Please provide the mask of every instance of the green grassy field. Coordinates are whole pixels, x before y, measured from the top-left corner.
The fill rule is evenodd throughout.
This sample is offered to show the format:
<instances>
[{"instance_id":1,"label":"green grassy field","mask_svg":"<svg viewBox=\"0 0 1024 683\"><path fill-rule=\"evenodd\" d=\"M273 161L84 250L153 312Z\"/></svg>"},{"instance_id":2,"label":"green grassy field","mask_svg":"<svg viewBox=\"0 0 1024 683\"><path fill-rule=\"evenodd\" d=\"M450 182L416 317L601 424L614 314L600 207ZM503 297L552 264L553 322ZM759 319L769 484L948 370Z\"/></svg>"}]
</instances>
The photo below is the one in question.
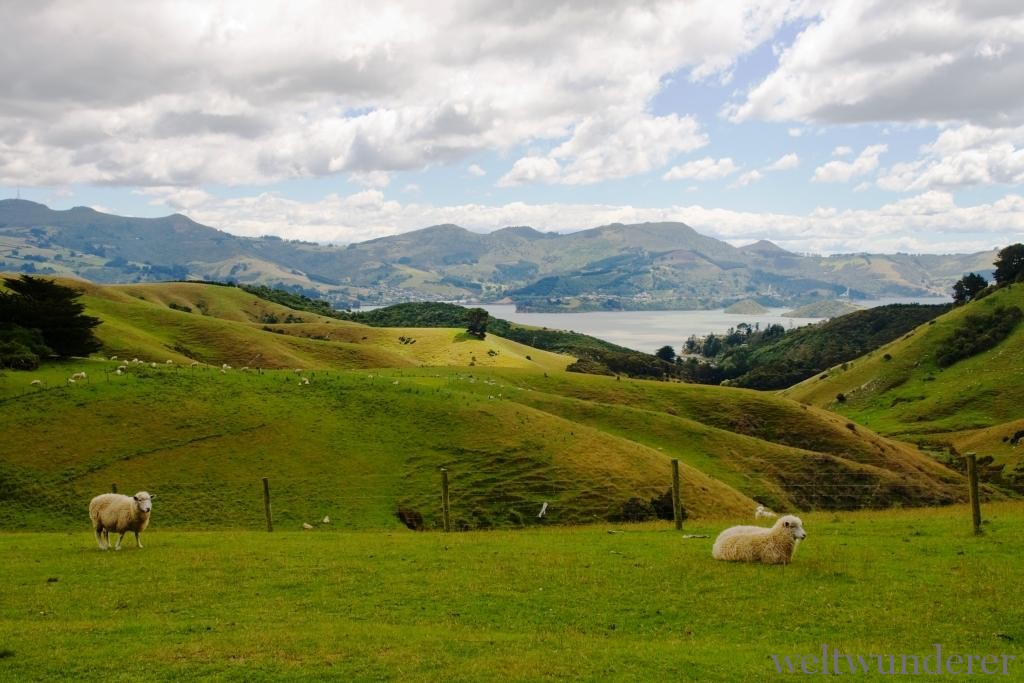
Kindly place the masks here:
<instances>
[{"instance_id":1,"label":"green grassy field","mask_svg":"<svg viewBox=\"0 0 1024 683\"><path fill-rule=\"evenodd\" d=\"M948 443L962 451L975 450L981 455L991 455L1011 468L1024 461L1022 450L1005 440L1021 428L1024 414L1024 325L1018 325L1011 335L993 348L944 368L938 366L935 360L952 333L969 315L991 311L1000 306L1012 305L1024 308L1024 286L1012 285L946 314L863 357L784 390L781 395L816 406L830 409L883 434L906 440ZM845 401L837 401L838 394L843 394Z\"/></svg>"},{"instance_id":2,"label":"green grassy field","mask_svg":"<svg viewBox=\"0 0 1024 683\"><path fill-rule=\"evenodd\" d=\"M121 491L147 490L158 495L163 522L185 528L259 528L263 523L261 476L271 480L275 518L287 529L330 516L343 528L394 528L399 506L421 511L428 527L438 527L439 467L450 469L456 525L469 528L533 525L542 502L550 502L549 522L576 523L609 519L633 496L648 501L669 489L671 458L680 458L684 505L693 517L709 518L748 513L760 501L781 510L946 503L964 499L963 479L908 446L882 438L831 413L752 391L519 369L433 368L241 372L176 366L131 366L127 375L115 375L116 362L94 360L47 366L38 372L10 372L0 376L0 430L5 436L0 471L0 528L58 530L76 527L89 498L117 483ZM89 382L66 385L64 379L78 369L88 372Z\"/></svg>"},{"instance_id":3,"label":"green grassy field","mask_svg":"<svg viewBox=\"0 0 1024 683\"><path fill-rule=\"evenodd\" d=\"M985 535L973 537L968 512L962 505L935 510L805 514L808 536L789 567L716 563L709 555L713 538L728 522L688 523L684 532L711 536L687 540L664 524L456 533L187 532L163 530L157 515L140 551L129 541L119 553L98 551L87 529L66 533L0 533L5 589L0 605L0 680L466 680L646 680L761 681L778 679L770 655L817 654L824 643L847 654L931 654L938 642L946 653L1014 655L1007 681L1024 676L1024 616L1017 593L1024 547L1024 504L1000 503L985 506Z\"/></svg>"}]
</instances>

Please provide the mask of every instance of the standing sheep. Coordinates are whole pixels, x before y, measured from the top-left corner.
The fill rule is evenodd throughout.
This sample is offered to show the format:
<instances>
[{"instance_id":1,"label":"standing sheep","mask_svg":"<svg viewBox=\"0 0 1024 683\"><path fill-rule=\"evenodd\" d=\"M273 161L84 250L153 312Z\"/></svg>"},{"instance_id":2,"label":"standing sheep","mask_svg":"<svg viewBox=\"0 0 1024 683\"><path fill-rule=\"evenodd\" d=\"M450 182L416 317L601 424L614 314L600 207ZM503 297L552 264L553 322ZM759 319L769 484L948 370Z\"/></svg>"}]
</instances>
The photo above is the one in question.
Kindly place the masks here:
<instances>
[{"instance_id":1,"label":"standing sheep","mask_svg":"<svg viewBox=\"0 0 1024 683\"><path fill-rule=\"evenodd\" d=\"M119 551L122 540L128 531L134 532L138 548L142 548L140 534L149 524L153 496L143 490L132 496L128 496L112 493L102 494L93 498L89 506L89 513L99 548L106 551L109 547L109 534L111 530L120 534L114 549Z\"/></svg>"},{"instance_id":2,"label":"standing sheep","mask_svg":"<svg viewBox=\"0 0 1024 683\"><path fill-rule=\"evenodd\" d=\"M778 519L773 527L737 526L724 530L715 541L711 555L717 560L756 562L771 564L788 564L799 542L806 537L800 518L791 515L787 515Z\"/></svg>"},{"instance_id":3,"label":"standing sheep","mask_svg":"<svg viewBox=\"0 0 1024 683\"><path fill-rule=\"evenodd\" d=\"M774 512L762 505L758 505L755 511L755 519L767 518L772 519L776 518L778 515Z\"/></svg>"}]
</instances>

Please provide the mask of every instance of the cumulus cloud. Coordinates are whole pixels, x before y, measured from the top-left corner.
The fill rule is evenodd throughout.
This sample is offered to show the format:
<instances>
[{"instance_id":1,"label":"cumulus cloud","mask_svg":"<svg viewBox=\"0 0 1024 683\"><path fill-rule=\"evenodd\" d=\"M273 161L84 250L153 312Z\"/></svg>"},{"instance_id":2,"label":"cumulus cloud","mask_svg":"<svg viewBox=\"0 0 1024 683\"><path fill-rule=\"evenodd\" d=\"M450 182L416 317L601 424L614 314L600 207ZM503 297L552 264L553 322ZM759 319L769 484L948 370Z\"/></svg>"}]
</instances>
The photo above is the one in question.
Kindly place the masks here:
<instances>
[{"instance_id":1,"label":"cumulus cloud","mask_svg":"<svg viewBox=\"0 0 1024 683\"><path fill-rule=\"evenodd\" d=\"M887 145L881 145L873 145L866 147L856 159L851 162L847 162L835 160L826 163L816 168L813 177L814 182L847 182L856 177L867 174L878 168L880 155L888 150Z\"/></svg>"},{"instance_id":2,"label":"cumulus cloud","mask_svg":"<svg viewBox=\"0 0 1024 683\"><path fill-rule=\"evenodd\" d=\"M695 118L673 114L657 117L623 108L585 118L574 130L570 138L550 151L546 157L529 156L519 159L508 173L499 180L499 186L519 185L532 182L556 183L571 185L590 184L605 180L625 177L646 172L664 165L676 154L692 151L709 143Z\"/></svg>"},{"instance_id":3,"label":"cumulus cloud","mask_svg":"<svg viewBox=\"0 0 1024 683\"><path fill-rule=\"evenodd\" d=\"M1024 127L993 129L967 125L943 130L932 144L923 146L921 158L908 162L898 163L880 173L877 183L881 188L900 192L959 189L970 186L999 184L1018 185L1024 182Z\"/></svg>"},{"instance_id":4,"label":"cumulus cloud","mask_svg":"<svg viewBox=\"0 0 1024 683\"><path fill-rule=\"evenodd\" d=\"M699 180L711 180L723 178L737 171L739 167L735 164L731 158L727 157L716 160L710 157L705 158L678 165L672 168L662 176L664 180L694 179Z\"/></svg>"},{"instance_id":5,"label":"cumulus cloud","mask_svg":"<svg viewBox=\"0 0 1024 683\"><path fill-rule=\"evenodd\" d=\"M399 0L371 4L309 0L291 11L276 3L177 1L58 0L44 3L18 2L5 13L0 78L5 94L0 100L0 183L49 185L87 183L138 186L244 185L335 174L391 172L458 163L481 150L509 151L521 146L548 148L561 169L558 182L581 184L649 170L694 147L701 135L689 117L650 116L648 106L669 76L723 81L740 58L773 36L780 26L810 12L802 1L742 0L737 2L658 0L642 3L564 3L465 0L436 4ZM640 146L664 144L668 151L640 150Z\"/></svg>"},{"instance_id":6,"label":"cumulus cloud","mask_svg":"<svg viewBox=\"0 0 1024 683\"><path fill-rule=\"evenodd\" d=\"M832 156L836 157L847 156L852 154L854 150L850 147L845 145L834 147L832 152Z\"/></svg>"},{"instance_id":7,"label":"cumulus cloud","mask_svg":"<svg viewBox=\"0 0 1024 683\"><path fill-rule=\"evenodd\" d=\"M758 182L763 178L763 174L756 169L745 172L740 175L735 184L735 186L740 187L746 186Z\"/></svg>"},{"instance_id":8,"label":"cumulus cloud","mask_svg":"<svg viewBox=\"0 0 1024 683\"><path fill-rule=\"evenodd\" d=\"M789 153L784 155L772 163L762 168L762 170L770 172L777 171L790 170L799 167L799 156L795 153Z\"/></svg>"},{"instance_id":9,"label":"cumulus cloud","mask_svg":"<svg viewBox=\"0 0 1024 683\"><path fill-rule=\"evenodd\" d=\"M480 177L485 176L487 172L480 166L476 164L472 164L467 167L467 172L472 176L476 177Z\"/></svg>"},{"instance_id":10,"label":"cumulus cloud","mask_svg":"<svg viewBox=\"0 0 1024 683\"><path fill-rule=\"evenodd\" d=\"M323 242L348 243L409 231L433 224L453 223L482 233L509 225L531 225L540 230L566 232L617 222L626 224L650 221L683 221L703 233L740 245L765 238L796 252L971 252L1024 240L1024 197L1013 193L987 204L960 207L949 193L931 192L909 197L874 210L842 210L824 206L804 214L748 212L706 207L698 204L648 208L625 205L512 202L500 205L467 204L447 206L389 200L378 190L367 190L348 196L331 194L318 201L304 202L269 193L244 197L207 200L187 212L193 219L236 234L254 236L265 234Z\"/></svg>"},{"instance_id":11,"label":"cumulus cloud","mask_svg":"<svg viewBox=\"0 0 1024 683\"><path fill-rule=\"evenodd\" d=\"M963 122L994 127L1024 124L1024 100L1018 95L1024 79L1024 21L1019 3L964 0L912 0L896 2L885 0L835 0L821 4L821 17L810 24L780 56L778 68L744 94L741 101L725 109L733 121L762 120L815 122L828 124L891 121Z\"/></svg>"}]
</instances>

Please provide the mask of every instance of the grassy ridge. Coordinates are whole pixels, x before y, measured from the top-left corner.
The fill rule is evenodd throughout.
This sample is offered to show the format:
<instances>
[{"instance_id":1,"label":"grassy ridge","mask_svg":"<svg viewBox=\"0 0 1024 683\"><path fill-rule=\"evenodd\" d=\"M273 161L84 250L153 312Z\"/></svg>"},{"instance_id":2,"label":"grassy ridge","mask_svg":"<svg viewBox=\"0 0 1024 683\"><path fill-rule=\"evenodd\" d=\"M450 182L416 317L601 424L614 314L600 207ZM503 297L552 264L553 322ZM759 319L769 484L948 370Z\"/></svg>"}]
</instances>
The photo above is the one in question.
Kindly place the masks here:
<instances>
[{"instance_id":1,"label":"grassy ridge","mask_svg":"<svg viewBox=\"0 0 1024 683\"><path fill-rule=\"evenodd\" d=\"M473 338L458 329L377 329L308 312L297 313L294 309L254 296L238 288L196 283L164 283L156 284L106 286L84 285L87 313L101 317L104 322L96 331L106 354L164 362L167 358L179 362L200 361L209 364L271 368L318 367L350 368L405 367L424 365L472 365L480 367L527 367L545 370L562 370L573 358L549 353L494 336L482 341Z\"/></svg>"},{"instance_id":2,"label":"grassy ridge","mask_svg":"<svg viewBox=\"0 0 1024 683\"><path fill-rule=\"evenodd\" d=\"M273 481L276 518L290 527L328 515L350 528L397 526L394 514L400 505L421 511L428 526L439 526L438 467L452 470L456 524L466 528L534 524L541 503L550 502L548 522L570 523L610 518L633 496L647 501L668 489L670 457L682 460L685 507L694 517L712 517L752 510L755 498L782 509L950 502L963 497L962 478L905 446L847 426L836 416L755 392L593 376L506 369L315 370L302 373L311 383L303 386L294 371L222 372L205 368L132 366L127 377L113 374L113 361L85 361L32 373L8 373L0 378L0 424L10 455L0 465L0 527L65 528L80 525L84 502L116 481L123 490L148 489L163 496L165 523L188 527L259 527L263 520L257 481L265 475ZM62 381L71 371L84 369L91 381L66 387ZM44 382L43 389L28 386L35 377Z\"/></svg>"},{"instance_id":3,"label":"grassy ridge","mask_svg":"<svg viewBox=\"0 0 1024 683\"><path fill-rule=\"evenodd\" d=\"M771 654L820 654L822 642L849 654L887 653L929 655L940 642L945 653L1014 655L1006 680L1018 680L1024 668L1024 622L1013 583L1024 548L1024 511L1018 503L986 506L986 536L971 536L968 511L962 507L930 510L804 515L809 536L788 568L729 564L710 559L712 537L729 522L688 524L687 532L710 536L686 541L663 525L646 525L609 535L605 527L468 534L346 533L171 532L154 525L141 552L130 545L119 553L98 551L86 530L70 534L0 534L8 591L0 605L0 678L7 680L177 680L197 678L256 681L329 679L356 680L701 680L760 681L777 679Z\"/></svg>"},{"instance_id":4,"label":"grassy ridge","mask_svg":"<svg viewBox=\"0 0 1024 683\"><path fill-rule=\"evenodd\" d=\"M997 291L983 299L958 308L855 361L832 368L822 375L805 381L782 392L783 396L817 406L826 407L884 434L910 440L946 441L955 445L996 446L993 453L1012 465L1020 461L1019 453L1001 438L1013 436L1024 416L1024 370L1020 360L1024 355L1024 326L1018 325L1009 336L993 348L956 362L948 367L940 367L938 359L970 316L993 311L1002 306L1024 307L1024 287L1014 285ZM841 393L845 401L836 400Z\"/></svg>"}]
</instances>

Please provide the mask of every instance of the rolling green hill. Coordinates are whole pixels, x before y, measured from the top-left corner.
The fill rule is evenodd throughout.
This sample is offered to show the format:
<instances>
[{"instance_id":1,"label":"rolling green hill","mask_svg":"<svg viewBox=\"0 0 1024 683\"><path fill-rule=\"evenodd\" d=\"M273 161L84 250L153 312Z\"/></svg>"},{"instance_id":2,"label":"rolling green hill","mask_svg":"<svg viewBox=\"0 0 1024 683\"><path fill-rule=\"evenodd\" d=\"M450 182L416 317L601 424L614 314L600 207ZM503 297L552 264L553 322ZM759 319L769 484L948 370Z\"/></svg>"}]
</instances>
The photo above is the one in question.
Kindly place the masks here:
<instances>
[{"instance_id":1,"label":"rolling green hill","mask_svg":"<svg viewBox=\"0 0 1024 683\"><path fill-rule=\"evenodd\" d=\"M416 511L430 529L440 524L438 469L451 470L454 523L463 528L537 524L540 505L550 503L545 523L574 523L619 518L629 506L649 515L648 502L669 490L671 458L681 460L685 508L692 517L748 516L758 501L779 509L845 509L953 502L964 498L963 478L906 445L886 439L829 412L753 391L564 373L568 358L492 336L475 341L456 328L374 328L289 309L234 288L192 283L113 286L83 285L88 312L104 319L98 329L105 357L47 364L37 371L0 374L0 432L5 435L0 471L0 528L80 526L86 501L116 481L122 491L145 488L159 495L162 525L190 527L257 527L262 524L260 478L270 478L276 520L290 529L327 515L339 526L353 528L398 526L398 509ZM68 376L85 371L89 379L69 385ZM141 360L116 373L126 358Z\"/></svg>"},{"instance_id":2,"label":"rolling green hill","mask_svg":"<svg viewBox=\"0 0 1024 683\"><path fill-rule=\"evenodd\" d=\"M921 442L954 445L959 451L972 450L992 456L1012 467L1021 462L1020 450L1010 441L1021 428L1024 413L1024 325L1017 324L1007 338L990 348L947 365L943 358L957 344L956 337L969 332L984 336L996 327L988 316L1014 306L1024 309L1024 287L1018 284L1003 288L982 299L957 308L865 356L833 368L782 392L783 396L820 407L826 407L889 436Z\"/></svg>"}]
</instances>

